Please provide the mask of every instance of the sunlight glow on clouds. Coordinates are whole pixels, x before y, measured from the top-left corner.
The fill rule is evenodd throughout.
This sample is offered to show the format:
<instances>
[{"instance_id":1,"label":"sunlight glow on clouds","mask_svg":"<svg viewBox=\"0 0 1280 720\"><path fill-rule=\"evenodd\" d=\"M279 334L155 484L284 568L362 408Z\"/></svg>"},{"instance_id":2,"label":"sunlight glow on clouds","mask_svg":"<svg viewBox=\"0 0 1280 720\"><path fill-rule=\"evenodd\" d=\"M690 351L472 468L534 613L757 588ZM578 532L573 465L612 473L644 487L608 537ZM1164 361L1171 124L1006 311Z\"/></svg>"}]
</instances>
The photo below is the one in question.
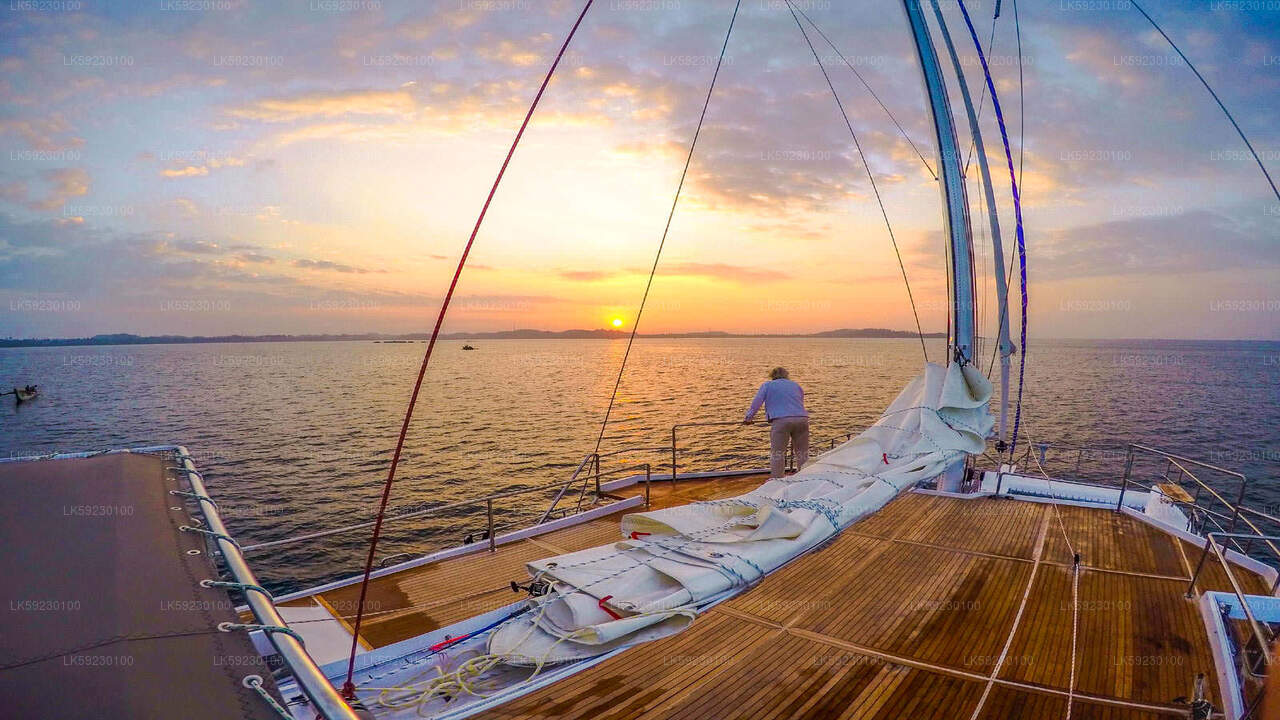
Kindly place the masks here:
<instances>
[{"instance_id":1,"label":"sunlight glow on clouds","mask_svg":"<svg viewBox=\"0 0 1280 720\"><path fill-rule=\"evenodd\" d=\"M2 334L418 331L426 327L512 135L577 9L577 3L530 3L498 9L441 0L407 6L375 3L348 13L248 3L215 12L169 13L149 5L50 13L10 10L0 21L0 85L8 102L0 117L0 299L77 298L78 313L5 312ZM1025 151L1012 23L998 20L991 56L1022 176L1032 293L1032 333L1043 336L1280 337L1280 313L1210 312L1224 300L1273 299L1280 284L1280 209L1225 119L1168 47L1133 10L1082 11L1031 4L1024 9ZM742 7L640 331L722 330L777 333L863 326L914 327L892 248L860 160L826 86L784 5L763 3ZM651 264L733 2L717 0L653 12L606 4L592 10L536 114L490 211L449 322L450 329L598 327L634 312ZM914 150L833 52L823 54L884 197L927 330L944 329L947 307L938 187ZM1163 3L1157 12L1237 115L1274 174L1280 173L1280 12L1216 9L1188 1ZM937 166L913 50L900 10L836 2L808 11L867 79L929 161ZM1009 249L1013 224L1004 155L986 97L982 123ZM980 285L991 292L991 257L984 225L974 229ZM218 314L160 312L165 300L217 299ZM981 79L972 49L960 42L968 80L978 95ZM985 218L972 166L971 217ZM991 8L974 8L985 39ZM1125 312L1080 312L1105 305ZM965 130L957 92L952 103Z\"/></svg>"}]
</instances>

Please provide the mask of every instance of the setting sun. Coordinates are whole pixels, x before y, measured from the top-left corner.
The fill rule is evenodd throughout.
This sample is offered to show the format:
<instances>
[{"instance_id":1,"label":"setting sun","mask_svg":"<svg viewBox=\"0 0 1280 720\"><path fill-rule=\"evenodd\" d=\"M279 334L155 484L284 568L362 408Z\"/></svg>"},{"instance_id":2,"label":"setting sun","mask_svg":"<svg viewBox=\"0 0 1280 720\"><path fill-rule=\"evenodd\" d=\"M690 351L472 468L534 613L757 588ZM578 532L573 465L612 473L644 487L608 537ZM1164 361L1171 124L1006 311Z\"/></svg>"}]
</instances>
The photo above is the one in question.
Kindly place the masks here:
<instances>
[{"instance_id":1,"label":"setting sun","mask_svg":"<svg viewBox=\"0 0 1280 720\"><path fill-rule=\"evenodd\" d=\"M611 321L612 326L615 328L620 328L623 324L623 320L620 318L613 318Z\"/></svg>"}]
</instances>

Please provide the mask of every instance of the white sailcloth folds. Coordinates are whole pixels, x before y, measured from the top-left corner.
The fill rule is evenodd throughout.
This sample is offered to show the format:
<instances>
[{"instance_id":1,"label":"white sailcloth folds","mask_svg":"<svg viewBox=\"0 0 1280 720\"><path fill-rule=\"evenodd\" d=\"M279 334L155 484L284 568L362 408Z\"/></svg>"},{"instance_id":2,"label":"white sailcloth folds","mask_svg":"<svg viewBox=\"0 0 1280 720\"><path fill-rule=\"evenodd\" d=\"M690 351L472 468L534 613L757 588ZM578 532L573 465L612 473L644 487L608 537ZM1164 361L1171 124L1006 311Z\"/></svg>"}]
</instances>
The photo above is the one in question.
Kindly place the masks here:
<instances>
[{"instance_id":1,"label":"white sailcloth folds","mask_svg":"<svg viewBox=\"0 0 1280 720\"><path fill-rule=\"evenodd\" d=\"M993 387L980 371L970 366L928 364L868 429L788 478L769 480L755 490L736 497L626 515L621 522L623 541L528 563L531 575L550 584L549 593L530 599L531 610L507 623L490 636L488 652L510 665L540 665L596 656L613 649L673 634L686 626L710 603L738 591L884 505L920 481L932 479L965 454L981 453L994 423L987 408Z\"/></svg>"}]
</instances>

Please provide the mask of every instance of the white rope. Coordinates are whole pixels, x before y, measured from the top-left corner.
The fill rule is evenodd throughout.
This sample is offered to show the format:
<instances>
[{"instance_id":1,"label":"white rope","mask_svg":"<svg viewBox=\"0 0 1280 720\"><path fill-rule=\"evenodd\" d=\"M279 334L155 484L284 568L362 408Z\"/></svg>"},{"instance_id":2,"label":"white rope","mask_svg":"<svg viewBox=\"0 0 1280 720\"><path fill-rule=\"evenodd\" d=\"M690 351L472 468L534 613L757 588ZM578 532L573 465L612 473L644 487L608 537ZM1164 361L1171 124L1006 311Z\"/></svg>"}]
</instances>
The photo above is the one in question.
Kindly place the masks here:
<instances>
[{"instance_id":1,"label":"white rope","mask_svg":"<svg viewBox=\"0 0 1280 720\"><path fill-rule=\"evenodd\" d=\"M514 659L533 663L533 672L518 684L522 685L531 681L541 673L548 659L560 643L580 637L583 631L579 630L562 635L538 658L511 653L482 653L461 663L452 672L445 672L438 663L412 677L406 684L387 687L362 686L364 690L379 691L378 704L389 709L415 708L417 715L423 716L429 702L437 697L443 697L448 701L467 694L481 699L508 688L494 688L492 680L481 680L484 675L503 662ZM553 594L561 592L561 585L553 581L550 591L540 603L539 611L522 638L512 645L516 647L521 645L540 627L539 622L545 614ZM696 616L696 610L689 608L678 608L671 610L650 611L629 616L636 617L659 614ZM424 681L415 681L433 669L437 675ZM447 655L441 653L441 658L447 660ZM572 591L571 586L562 586Z\"/></svg>"},{"instance_id":2,"label":"white rope","mask_svg":"<svg viewBox=\"0 0 1280 720\"><path fill-rule=\"evenodd\" d=\"M1073 705L1076 674L1078 623L1078 595L1079 563L1074 563L1072 571L1073 576L1072 587L1072 595L1073 613L1070 676L1068 690L1067 705L1064 720L1070 720Z\"/></svg>"},{"instance_id":3,"label":"white rope","mask_svg":"<svg viewBox=\"0 0 1280 720\"><path fill-rule=\"evenodd\" d=\"M1072 557L1072 607L1073 613L1071 647L1070 672L1067 699L1067 704L1064 720L1070 720L1073 705L1076 676L1079 608L1078 595L1078 586L1080 566L1079 557L1071 542L1059 509L1058 497L1054 491L1052 478L1044 469L1035 450L1037 443L1031 435L1028 424L1025 424L1030 454L1041 474L1047 481L1053 509L1063 538Z\"/></svg>"}]
</instances>

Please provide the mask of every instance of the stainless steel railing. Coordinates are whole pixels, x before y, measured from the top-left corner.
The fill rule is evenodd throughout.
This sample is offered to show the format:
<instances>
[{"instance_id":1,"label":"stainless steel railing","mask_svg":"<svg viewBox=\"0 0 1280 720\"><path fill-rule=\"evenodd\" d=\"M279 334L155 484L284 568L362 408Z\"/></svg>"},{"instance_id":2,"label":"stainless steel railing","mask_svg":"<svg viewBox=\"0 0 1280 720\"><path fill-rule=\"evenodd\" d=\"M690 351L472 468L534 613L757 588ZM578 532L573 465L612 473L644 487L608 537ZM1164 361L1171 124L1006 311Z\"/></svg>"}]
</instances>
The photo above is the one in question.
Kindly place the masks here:
<instances>
[{"instance_id":1,"label":"stainless steel railing","mask_svg":"<svg viewBox=\"0 0 1280 720\"><path fill-rule=\"evenodd\" d=\"M299 686L317 713L326 720L357 720L357 716L317 666L298 639L289 633L265 631L266 637L275 648ZM240 547L232 540L221 518L216 505L209 497L201 475L192 461L192 457L185 447L172 448L180 466L168 469L183 473L193 494L193 499L202 514L217 548L221 553L229 571L237 583L247 587L260 587L259 582L245 560ZM272 599L264 593L249 590L244 593L249 608L257 624L268 627L289 628L277 610Z\"/></svg>"},{"instance_id":2,"label":"stainless steel railing","mask_svg":"<svg viewBox=\"0 0 1280 720\"><path fill-rule=\"evenodd\" d=\"M486 504L487 525L490 531L493 529L493 501L520 495L546 491L555 488L562 488L574 483L582 467L569 479L525 488L520 488L442 504L423 509L395 515L384 518L384 523L428 516L480 504ZM345 533L374 526L375 521L367 521L337 528L244 546L243 552L254 551L322 538ZM597 478L625 471L648 470L649 464L640 464L607 473L597 473Z\"/></svg>"},{"instance_id":3,"label":"stainless steel railing","mask_svg":"<svg viewBox=\"0 0 1280 720\"><path fill-rule=\"evenodd\" d=\"M696 421L672 425L670 445L660 446L633 446L602 453L590 453L583 458L573 472L566 484L551 502L538 523L546 523L554 514L569 489L582 479L576 510L580 510L591 481L595 478L596 494L600 493L601 459L627 453L664 452L669 453L671 468L670 477L664 478L673 482L679 477L679 438L681 429L696 428L709 428L738 429L758 427L766 423L734 421ZM830 438L825 442L811 443L810 448L826 446L828 450L834 449L839 442L844 442L852 438L855 433L849 432ZM793 450L788 446L784 464L788 470L796 470Z\"/></svg>"},{"instance_id":4,"label":"stainless steel railing","mask_svg":"<svg viewBox=\"0 0 1280 720\"><path fill-rule=\"evenodd\" d=\"M574 486L585 469L592 468L591 474L584 478L582 490L579 496L577 507L579 510L585 494L588 482L594 477L597 498L600 494L600 478L602 477L600 459L627 453L654 451L665 451L665 446L657 447L631 447L618 449L604 453L595 452L587 454L572 473L570 477L552 500L548 507L536 524L542 524L548 521L554 513L558 505L570 487Z\"/></svg>"},{"instance_id":5,"label":"stainless steel railing","mask_svg":"<svg viewBox=\"0 0 1280 720\"><path fill-rule=\"evenodd\" d=\"M1272 661L1270 647L1275 638L1267 625L1260 624L1250 607L1242 587L1232 571L1226 555L1226 548L1220 543L1216 542L1216 538L1241 539L1248 538L1264 540L1268 542L1280 541L1280 536L1245 533L1209 532L1206 536L1205 547L1188 586L1186 597L1191 598L1194 593L1195 584L1206 562L1211 548L1224 570L1232 589L1238 600L1255 637L1259 641L1260 650L1268 666ZM1272 595L1277 589L1273 586Z\"/></svg>"},{"instance_id":6,"label":"stainless steel railing","mask_svg":"<svg viewBox=\"0 0 1280 720\"><path fill-rule=\"evenodd\" d=\"M1258 536L1263 533L1252 520L1241 515L1246 512L1267 517L1265 513L1245 508L1244 502L1249 486L1249 480L1244 474L1202 461L1139 444L1130 444L1127 451L1124 474L1116 510L1120 509L1129 486L1133 485L1150 491L1154 490L1154 484L1147 484L1135 479L1133 470L1136 458L1143 457L1165 462L1165 469L1155 477L1165 483L1179 484L1188 479L1195 485L1191 503L1170 498L1176 505L1189 509L1193 520L1201 524L1212 523L1218 533L1231 539L1237 550L1247 554L1248 548L1231 535L1242 522ZM1195 471L1202 470L1224 476L1237 484L1234 501L1228 499ZM1264 540L1273 555L1280 561L1280 549L1271 540ZM1217 509L1201 503L1201 499L1206 493L1210 501L1217 501Z\"/></svg>"},{"instance_id":7,"label":"stainless steel railing","mask_svg":"<svg viewBox=\"0 0 1280 720\"><path fill-rule=\"evenodd\" d=\"M678 431L683 428L708 428L713 427L746 429L763 426L768 429L767 423L735 421L707 421L703 422L691 422L672 425L670 450L671 460L671 477L674 481L678 474ZM794 470L792 453L789 447L783 464L786 468Z\"/></svg>"}]
</instances>

